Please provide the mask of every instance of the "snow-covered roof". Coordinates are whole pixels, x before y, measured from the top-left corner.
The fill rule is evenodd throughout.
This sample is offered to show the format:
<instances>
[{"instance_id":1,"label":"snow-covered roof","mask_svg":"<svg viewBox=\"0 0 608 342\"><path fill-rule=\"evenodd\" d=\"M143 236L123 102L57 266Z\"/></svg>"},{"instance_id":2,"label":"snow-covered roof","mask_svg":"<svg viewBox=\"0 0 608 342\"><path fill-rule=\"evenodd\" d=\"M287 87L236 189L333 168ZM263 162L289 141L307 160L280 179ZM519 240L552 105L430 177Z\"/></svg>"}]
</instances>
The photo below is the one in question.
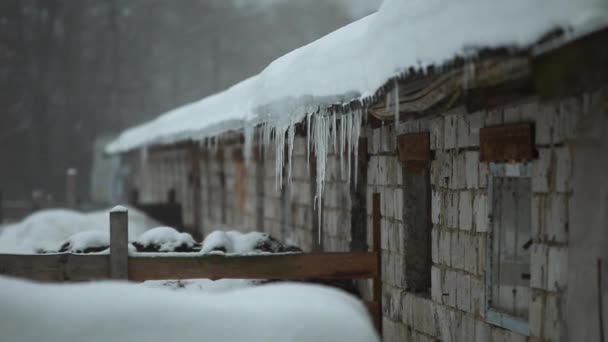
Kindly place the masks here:
<instances>
[{"instance_id":1,"label":"snow-covered roof","mask_svg":"<svg viewBox=\"0 0 608 342\"><path fill-rule=\"evenodd\" d=\"M565 29L564 40L581 35L608 24L608 2L603 0L522 0L500 1L474 0L451 1L447 0L385 0L378 12L350 24L277 59L260 73L224 91L171 111L152 121L125 131L105 149L109 153L120 153L147 145L171 143L187 139L197 140L219 134L229 130L246 130L256 124L266 123L285 132L286 127L302 120L307 114L336 103L345 103L366 98L372 95L390 79L404 73L410 68L422 68L432 65L442 65L457 56L474 54L477 49L501 47L528 48L550 31L558 28Z\"/></svg>"}]
</instances>

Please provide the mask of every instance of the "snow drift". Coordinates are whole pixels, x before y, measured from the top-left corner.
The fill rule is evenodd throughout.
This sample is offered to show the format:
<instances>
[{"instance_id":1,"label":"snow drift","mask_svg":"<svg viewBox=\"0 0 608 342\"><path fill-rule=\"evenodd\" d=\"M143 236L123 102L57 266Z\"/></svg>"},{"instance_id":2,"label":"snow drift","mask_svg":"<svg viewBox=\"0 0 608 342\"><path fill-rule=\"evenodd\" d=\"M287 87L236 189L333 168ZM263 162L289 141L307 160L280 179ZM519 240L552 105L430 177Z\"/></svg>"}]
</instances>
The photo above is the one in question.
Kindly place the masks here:
<instances>
[{"instance_id":1,"label":"snow drift","mask_svg":"<svg viewBox=\"0 0 608 342\"><path fill-rule=\"evenodd\" d=\"M78 233L89 231L109 232L109 209L88 213L81 213L76 211L64 209L52 209L35 212L20 222L7 225L0 233L0 253L27 254L49 251L59 251L67 240L71 245L81 243L78 247L82 248L84 244L98 245L106 238L98 233L88 233L70 238ZM136 209L129 207L129 239L134 239L150 228L159 226L160 224Z\"/></svg>"},{"instance_id":2,"label":"snow drift","mask_svg":"<svg viewBox=\"0 0 608 342\"><path fill-rule=\"evenodd\" d=\"M95 342L148 341L258 341L263 342L282 341L339 341L368 342L379 341L363 304L351 296L341 291L325 287L296 284L278 284L249 288L220 294L190 293L158 290L127 283L105 282L62 285L40 284L0 277L0 330L4 339L15 342L43 341L48 342L81 341Z\"/></svg>"}]
</instances>

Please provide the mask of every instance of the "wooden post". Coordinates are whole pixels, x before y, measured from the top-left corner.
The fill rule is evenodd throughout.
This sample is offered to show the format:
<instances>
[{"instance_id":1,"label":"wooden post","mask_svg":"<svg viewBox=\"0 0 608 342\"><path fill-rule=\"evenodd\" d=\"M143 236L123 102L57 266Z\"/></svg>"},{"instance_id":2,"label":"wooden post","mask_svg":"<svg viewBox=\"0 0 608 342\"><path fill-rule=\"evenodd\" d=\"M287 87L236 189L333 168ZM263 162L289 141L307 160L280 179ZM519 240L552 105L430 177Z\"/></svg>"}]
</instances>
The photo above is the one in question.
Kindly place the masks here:
<instances>
[{"instance_id":1,"label":"wooden post","mask_svg":"<svg viewBox=\"0 0 608 342\"><path fill-rule=\"evenodd\" d=\"M117 279L128 280L128 211L125 207L117 206L110 211L110 260L109 275L111 279Z\"/></svg>"},{"instance_id":2,"label":"wooden post","mask_svg":"<svg viewBox=\"0 0 608 342\"><path fill-rule=\"evenodd\" d=\"M76 186L77 170L74 168L69 168L66 172L66 204L68 208L75 209L77 206L77 197Z\"/></svg>"},{"instance_id":3,"label":"wooden post","mask_svg":"<svg viewBox=\"0 0 608 342\"><path fill-rule=\"evenodd\" d=\"M381 249L381 200L380 193L373 193L372 222L373 228L373 250L377 255L378 261L378 272L377 276L373 278L373 301L378 303L378 312L376 324L379 333L382 337L382 279L381 275L382 269L381 258L382 260Z\"/></svg>"},{"instance_id":4,"label":"wooden post","mask_svg":"<svg viewBox=\"0 0 608 342\"><path fill-rule=\"evenodd\" d=\"M3 210L4 206L3 205L3 193L1 189L0 190L0 225L3 221Z\"/></svg>"}]
</instances>

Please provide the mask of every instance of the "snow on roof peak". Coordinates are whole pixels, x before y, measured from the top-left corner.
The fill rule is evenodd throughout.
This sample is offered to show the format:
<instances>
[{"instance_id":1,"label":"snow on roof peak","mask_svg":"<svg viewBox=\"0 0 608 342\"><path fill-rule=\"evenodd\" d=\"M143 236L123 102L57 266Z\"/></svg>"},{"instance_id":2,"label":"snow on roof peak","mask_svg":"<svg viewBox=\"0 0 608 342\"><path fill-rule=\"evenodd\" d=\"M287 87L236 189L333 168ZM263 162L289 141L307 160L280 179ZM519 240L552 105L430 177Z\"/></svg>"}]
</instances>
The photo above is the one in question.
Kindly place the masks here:
<instances>
[{"instance_id":1,"label":"snow on roof peak","mask_svg":"<svg viewBox=\"0 0 608 342\"><path fill-rule=\"evenodd\" d=\"M184 140L196 140L217 135L229 130L240 130L259 123L267 123L284 131L286 127L302 120L305 115L335 103L346 103L371 96L388 80L411 68L442 64L457 56L482 48L509 47L529 47L545 34L553 29L562 28L571 34L581 34L606 25L608 21L608 2L601 0L519 0L503 1L469 0L456 1L444 0L385 0L378 12L352 23L277 59L259 74L241 82L222 92L173 110L154 120L126 131L106 148L107 153L118 153L153 144L164 144Z\"/></svg>"}]
</instances>

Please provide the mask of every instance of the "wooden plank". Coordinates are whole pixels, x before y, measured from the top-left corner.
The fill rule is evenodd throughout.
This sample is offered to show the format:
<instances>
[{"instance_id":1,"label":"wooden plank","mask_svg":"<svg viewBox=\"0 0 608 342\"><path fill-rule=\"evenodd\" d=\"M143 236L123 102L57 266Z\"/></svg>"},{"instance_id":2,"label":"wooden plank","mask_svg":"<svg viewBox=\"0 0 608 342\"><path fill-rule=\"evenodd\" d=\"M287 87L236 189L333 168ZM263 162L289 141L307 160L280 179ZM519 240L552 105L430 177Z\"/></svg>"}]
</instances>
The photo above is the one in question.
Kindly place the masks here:
<instances>
[{"instance_id":1,"label":"wooden plank","mask_svg":"<svg viewBox=\"0 0 608 342\"><path fill-rule=\"evenodd\" d=\"M400 135L398 138L398 148L399 158L401 162L412 161L431 161L430 138L430 132L424 132L422 133L417 133Z\"/></svg>"},{"instance_id":2,"label":"wooden plank","mask_svg":"<svg viewBox=\"0 0 608 342\"><path fill-rule=\"evenodd\" d=\"M50 281L54 282L73 281L82 281L94 279L107 279L109 276L109 255L81 255L65 253L65 254L22 255L0 254L0 275L24 278L39 281Z\"/></svg>"},{"instance_id":3,"label":"wooden plank","mask_svg":"<svg viewBox=\"0 0 608 342\"><path fill-rule=\"evenodd\" d=\"M502 162L523 161L532 160L534 156L534 150L533 131L531 123L521 123L519 124L512 124L481 128L480 131L480 161L485 162Z\"/></svg>"},{"instance_id":4,"label":"wooden plank","mask_svg":"<svg viewBox=\"0 0 608 342\"><path fill-rule=\"evenodd\" d=\"M378 266L378 257L376 253L364 252L355 252L351 253L321 253L237 256L210 255L190 257L129 257L129 279L136 281L167 279L183 279L196 278L219 279L278 279L285 280L320 279L364 279L376 277L379 273Z\"/></svg>"},{"instance_id":5,"label":"wooden plank","mask_svg":"<svg viewBox=\"0 0 608 342\"><path fill-rule=\"evenodd\" d=\"M382 298L381 263L380 255L381 251L381 200L380 193L373 193L372 206L373 251L378 256L376 260L377 273L373 280L373 300L379 304L379 312L382 312ZM376 326L378 329L380 335L382 336L382 318L380 314L376 322Z\"/></svg>"},{"instance_id":6,"label":"wooden plank","mask_svg":"<svg viewBox=\"0 0 608 342\"><path fill-rule=\"evenodd\" d=\"M110 258L110 277L113 279L127 279L129 271L128 266L128 212L126 208L122 207L115 207L110 212Z\"/></svg>"}]
</instances>

